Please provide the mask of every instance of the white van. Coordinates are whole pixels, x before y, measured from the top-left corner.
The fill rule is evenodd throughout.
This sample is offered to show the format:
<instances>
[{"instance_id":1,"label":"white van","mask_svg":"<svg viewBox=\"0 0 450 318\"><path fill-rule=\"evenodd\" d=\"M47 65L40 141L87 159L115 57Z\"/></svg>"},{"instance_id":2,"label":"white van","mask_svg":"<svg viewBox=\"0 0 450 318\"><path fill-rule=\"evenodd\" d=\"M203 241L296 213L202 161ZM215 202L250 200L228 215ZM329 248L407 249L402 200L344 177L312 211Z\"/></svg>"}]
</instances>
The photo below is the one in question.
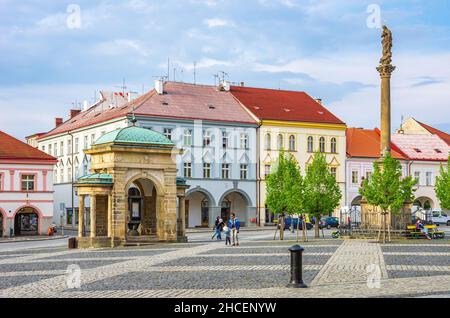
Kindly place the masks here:
<instances>
[{"instance_id":1,"label":"white van","mask_svg":"<svg viewBox=\"0 0 450 318\"><path fill-rule=\"evenodd\" d=\"M434 224L439 225L445 225L450 226L450 218L449 214L443 211L439 210L433 210L432 213L431 219Z\"/></svg>"}]
</instances>

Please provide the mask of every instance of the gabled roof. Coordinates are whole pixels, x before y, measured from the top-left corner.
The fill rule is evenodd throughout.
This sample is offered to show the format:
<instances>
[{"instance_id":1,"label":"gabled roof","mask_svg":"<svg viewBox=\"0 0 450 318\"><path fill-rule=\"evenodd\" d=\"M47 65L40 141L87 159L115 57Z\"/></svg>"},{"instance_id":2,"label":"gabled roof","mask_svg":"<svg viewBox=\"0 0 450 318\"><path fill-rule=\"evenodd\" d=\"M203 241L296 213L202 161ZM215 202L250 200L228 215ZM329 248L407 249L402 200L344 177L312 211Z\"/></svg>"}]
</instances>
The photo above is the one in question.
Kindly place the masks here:
<instances>
[{"instance_id":1,"label":"gabled roof","mask_svg":"<svg viewBox=\"0 0 450 318\"><path fill-rule=\"evenodd\" d=\"M256 88L232 86L231 93L252 113L261 120L271 120L292 121L337 124L345 124L318 102L304 92Z\"/></svg>"},{"instance_id":2,"label":"gabled roof","mask_svg":"<svg viewBox=\"0 0 450 318\"><path fill-rule=\"evenodd\" d=\"M432 134L439 136L442 140L444 140L450 147L450 134L448 134L442 131L425 124L416 120L416 122Z\"/></svg>"},{"instance_id":3,"label":"gabled roof","mask_svg":"<svg viewBox=\"0 0 450 318\"><path fill-rule=\"evenodd\" d=\"M153 89L145 94L132 101L110 109L105 101L101 101L87 110L80 113L44 135L38 138L41 139L97 124L121 117L130 116L134 108L136 115L141 116L156 117L172 119L203 120L221 122L230 122L246 124L257 124L251 115L235 99L229 92L220 91L214 86L201 85L173 82L166 82L164 85L164 94L160 95Z\"/></svg>"},{"instance_id":4,"label":"gabled roof","mask_svg":"<svg viewBox=\"0 0 450 318\"><path fill-rule=\"evenodd\" d=\"M175 82L166 82L164 85L164 94L150 93L152 96L138 103L135 111L137 116L143 116L193 120L200 120L222 122L228 122L257 125L256 121L229 92L218 90L216 86L198 85Z\"/></svg>"},{"instance_id":5,"label":"gabled roof","mask_svg":"<svg viewBox=\"0 0 450 318\"><path fill-rule=\"evenodd\" d=\"M437 135L425 135L403 134L392 134L392 140L411 160L426 161L447 161L450 151L450 146L445 142Z\"/></svg>"},{"instance_id":6,"label":"gabled roof","mask_svg":"<svg viewBox=\"0 0 450 318\"><path fill-rule=\"evenodd\" d=\"M381 148L380 142L381 138L380 130L376 128L372 130L359 128L348 128L346 134L347 157L372 158L380 158ZM408 160L408 158L395 144L391 142L391 153L394 158L401 160Z\"/></svg>"},{"instance_id":7,"label":"gabled roof","mask_svg":"<svg viewBox=\"0 0 450 318\"><path fill-rule=\"evenodd\" d=\"M25 160L42 161L47 162L51 164L57 161L55 158L15 138L1 131L0 132L0 160L4 159L11 160Z\"/></svg>"}]
</instances>

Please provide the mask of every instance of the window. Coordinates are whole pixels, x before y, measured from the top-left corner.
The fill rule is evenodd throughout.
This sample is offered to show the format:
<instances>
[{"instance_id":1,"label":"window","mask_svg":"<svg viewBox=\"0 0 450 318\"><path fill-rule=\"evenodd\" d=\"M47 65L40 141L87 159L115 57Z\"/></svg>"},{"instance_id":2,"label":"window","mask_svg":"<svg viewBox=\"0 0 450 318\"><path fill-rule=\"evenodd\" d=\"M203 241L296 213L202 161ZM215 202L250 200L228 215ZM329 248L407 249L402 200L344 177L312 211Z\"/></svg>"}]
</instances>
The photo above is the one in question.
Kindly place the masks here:
<instances>
[{"instance_id":1,"label":"window","mask_svg":"<svg viewBox=\"0 0 450 318\"><path fill-rule=\"evenodd\" d=\"M52 152L52 146L53 145L49 144L48 149L48 153L49 155L53 155Z\"/></svg>"},{"instance_id":2,"label":"window","mask_svg":"<svg viewBox=\"0 0 450 318\"><path fill-rule=\"evenodd\" d=\"M225 130L223 131L222 132L222 147L224 148L228 148L229 146L229 135Z\"/></svg>"},{"instance_id":3,"label":"window","mask_svg":"<svg viewBox=\"0 0 450 318\"><path fill-rule=\"evenodd\" d=\"M102 131L101 133L101 137L102 136L106 134L106 131ZM150 130L152 129L150 128L149 128Z\"/></svg>"},{"instance_id":4,"label":"window","mask_svg":"<svg viewBox=\"0 0 450 318\"><path fill-rule=\"evenodd\" d=\"M358 184L359 182L359 175L358 171L352 171L352 184Z\"/></svg>"},{"instance_id":5,"label":"window","mask_svg":"<svg viewBox=\"0 0 450 318\"><path fill-rule=\"evenodd\" d=\"M336 138L333 137L331 140L330 146L331 150L331 153L337 153L337 142Z\"/></svg>"},{"instance_id":6,"label":"window","mask_svg":"<svg viewBox=\"0 0 450 318\"><path fill-rule=\"evenodd\" d=\"M283 148L283 137L280 133L277 137L277 148L278 150L282 150Z\"/></svg>"},{"instance_id":7,"label":"window","mask_svg":"<svg viewBox=\"0 0 450 318\"><path fill-rule=\"evenodd\" d=\"M192 146L192 130L190 129L185 129L184 132L184 146Z\"/></svg>"},{"instance_id":8,"label":"window","mask_svg":"<svg viewBox=\"0 0 450 318\"><path fill-rule=\"evenodd\" d=\"M84 148L82 149L86 149L85 150L89 148L88 141L88 136L86 136L88 135L84 136Z\"/></svg>"},{"instance_id":9,"label":"window","mask_svg":"<svg viewBox=\"0 0 450 318\"><path fill-rule=\"evenodd\" d=\"M330 170L331 173L334 178L337 179L337 168L335 167L331 167Z\"/></svg>"},{"instance_id":10,"label":"window","mask_svg":"<svg viewBox=\"0 0 450 318\"><path fill-rule=\"evenodd\" d=\"M417 184L420 184L420 173L421 172L418 171L414 172L414 177L417 182Z\"/></svg>"},{"instance_id":11,"label":"window","mask_svg":"<svg viewBox=\"0 0 450 318\"><path fill-rule=\"evenodd\" d=\"M371 177L372 177L372 171L366 171L366 180L370 181Z\"/></svg>"},{"instance_id":12,"label":"window","mask_svg":"<svg viewBox=\"0 0 450 318\"><path fill-rule=\"evenodd\" d=\"M319 142L319 151L322 153L326 152L325 151L325 139L324 137L320 137Z\"/></svg>"},{"instance_id":13,"label":"window","mask_svg":"<svg viewBox=\"0 0 450 318\"><path fill-rule=\"evenodd\" d=\"M72 154L72 142L70 138L67 143L67 153L68 155Z\"/></svg>"},{"instance_id":14,"label":"window","mask_svg":"<svg viewBox=\"0 0 450 318\"><path fill-rule=\"evenodd\" d=\"M75 138L74 143L74 150L75 154L78 154L79 150L79 138Z\"/></svg>"},{"instance_id":15,"label":"window","mask_svg":"<svg viewBox=\"0 0 450 318\"><path fill-rule=\"evenodd\" d=\"M0 174L0 191L3 191L2 187L2 183L3 179L1 178L3 178L3 174L1 172Z\"/></svg>"},{"instance_id":16,"label":"window","mask_svg":"<svg viewBox=\"0 0 450 318\"><path fill-rule=\"evenodd\" d=\"M58 183L58 178L57 180L58 176L58 171L56 167L54 170L53 176L53 180L54 184Z\"/></svg>"},{"instance_id":17,"label":"window","mask_svg":"<svg viewBox=\"0 0 450 318\"><path fill-rule=\"evenodd\" d=\"M265 148L266 150L270 150L271 148L271 136L268 132L265 137Z\"/></svg>"},{"instance_id":18,"label":"window","mask_svg":"<svg viewBox=\"0 0 450 318\"><path fill-rule=\"evenodd\" d=\"M64 177L64 168L61 168L60 171L60 183L64 183L65 182Z\"/></svg>"},{"instance_id":19,"label":"window","mask_svg":"<svg viewBox=\"0 0 450 318\"><path fill-rule=\"evenodd\" d=\"M211 132L209 130L205 130L203 133L203 147L207 147L210 146L211 142Z\"/></svg>"},{"instance_id":20,"label":"window","mask_svg":"<svg viewBox=\"0 0 450 318\"><path fill-rule=\"evenodd\" d=\"M241 149L249 149L249 138L248 134L241 134L240 139Z\"/></svg>"},{"instance_id":21,"label":"window","mask_svg":"<svg viewBox=\"0 0 450 318\"><path fill-rule=\"evenodd\" d=\"M230 179L230 164L222 164L222 179Z\"/></svg>"},{"instance_id":22,"label":"window","mask_svg":"<svg viewBox=\"0 0 450 318\"><path fill-rule=\"evenodd\" d=\"M83 175L86 176L88 175L88 163L86 160L83 165Z\"/></svg>"},{"instance_id":23,"label":"window","mask_svg":"<svg viewBox=\"0 0 450 318\"><path fill-rule=\"evenodd\" d=\"M64 143L62 140L60 143L60 156L64 156Z\"/></svg>"},{"instance_id":24,"label":"window","mask_svg":"<svg viewBox=\"0 0 450 318\"><path fill-rule=\"evenodd\" d=\"M271 171L271 165L265 165L265 176L268 177L266 176L270 175Z\"/></svg>"},{"instance_id":25,"label":"window","mask_svg":"<svg viewBox=\"0 0 450 318\"><path fill-rule=\"evenodd\" d=\"M314 152L314 141L312 136L310 136L309 135L307 144L308 152L310 153Z\"/></svg>"},{"instance_id":26,"label":"window","mask_svg":"<svg viewBox=\"0 0 450 318\"><path fill-rule=\"evenodd\" d=\"M61 153L59 154L58 151L58 145L56 142L54 145L54 157L58 157L58 155L60 155L62 156L63 154L63 146L62 148L63 143L61 141Z\"/></svg>"},{"instance_id":27,"label":"window","mask_svg":"<svg viewBox=\"0 0 450 318\"><path fill-rule=\"evenodd\" d=\"M35 175L22 175L21 180L21 187L22 191L35 191Z\"/></svg>"},{"instance_id":28,"label":"window","mask_svg":"<svg viewBox=\"0 0 450 318\"><path fill-rule=\"evenodd\" d=\"M248 179L248 165L246 164L241 164L240 167L240 178L244 180Z\"/></svg>"},{"instance_id":29,"label":"window","mask_svg":"<svg viewBox=\"0 0 450 318\"><path fill-rule=\"evenodd\" d=\"M192 176L192 163L188 162L184 163L184 177L187 178L191 178Z\"/></svg>"},{"instance_id":30,"label":"window","mask_svg":"<svg viewBox=\"0 0 450 318\"><path fill-rule=\"evenodd\" d=\"M207 179L211 178L211 164L209 163L204 163L203 166L203 177Z\"/></svg>"},{"instance_id":31,"label":"window","mask_svg":"<svg viewBox=\"0 0 450 318\"><path fill-rule=\"evenodd\" d=\"M291 151L295 151L296 145L295 136L293 135L292 134L289 138L289 150Z\"/></svg>"},{"instance_id":32,"label":"window","mask_svg":"<svg viewBox=\"0 0 450 318\"><path fill-rule=\"evenodd\" d=\"M73 181L72 178L72 168L70 165L67 170L67 178L68 182L72 182Z\"/></svg>"},{"instance_id":33,"label":"window","mask_svg":"<svg viewBox=\"0 0 450 318\"><path fill-rule=\"evenodd\" d=\"M166 128L164 128L163 131L164 136L170 140L172 140L172 129Z\"/></svg>"},{"instance_id":34,"label":"window","mask_svg":"<svg viewBox=\"0 0 450 318\"><path fill-rule=\"evenodd\" d=\"M79 178L79 167L78 162L76 165L75 163L75 167L74 174L75 180L78 180Z\"/></svg>"},{"instance_id":35,"label":"window","mask_svg":"<svg viewBox=\"0 0 450 318\"><path fill-rule=\"evenodd\" d=\"M95 134L91 134L91 147L95 142L95 136L96 138Z\"/></svg>"},{"instance_id":36,"label":"window","mask_svg":"<svg viewBox=\"0 0 450 318\"><path fill-rule=\"evenodd\" d=\"M41 149L41 151L45 152L45 145L43 145Z\"/></svg>"},{"instance_id":37,"label":"window","mask_svg":"<svg viewBox=\"0 0 450 318\"><path fill-rule=\"evenodd\" d=\"M432 186L432 172L426 172L426 186Z\"/></svg>"}]
</instances>

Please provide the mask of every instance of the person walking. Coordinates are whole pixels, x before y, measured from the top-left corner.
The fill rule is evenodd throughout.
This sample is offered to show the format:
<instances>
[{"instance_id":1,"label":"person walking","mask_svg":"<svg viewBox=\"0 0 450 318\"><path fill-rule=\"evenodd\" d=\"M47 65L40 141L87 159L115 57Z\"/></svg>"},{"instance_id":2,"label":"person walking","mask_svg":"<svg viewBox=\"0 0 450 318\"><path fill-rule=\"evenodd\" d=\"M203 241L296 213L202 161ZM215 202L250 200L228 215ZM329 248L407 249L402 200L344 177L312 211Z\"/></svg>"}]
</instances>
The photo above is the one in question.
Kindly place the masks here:
<instances>
[{"instance_id":1,"label":"person walking","mask_svg":"<svg viewBox=\"0 0 450 318\"><path fill-rule=\"evenodd\" d=\"M222 219L218 216L216 219L214 229L214 233L212 237L213 240L217 235L217 240L222 240L221 234L224 223Z\"/></svg>"},{"instance_id":2,"label":"person walking","mask_svg":"<svg viewBox=\"0 0 450 318\"><path fill-rule=\"evenodd\" d=\"M240 222L235 213L232 213L229 222L228 226L231 232L232 238L233 243L232 246L239 246L239 241L238 236L240 228Z\"/></svg>"}]
</instances>

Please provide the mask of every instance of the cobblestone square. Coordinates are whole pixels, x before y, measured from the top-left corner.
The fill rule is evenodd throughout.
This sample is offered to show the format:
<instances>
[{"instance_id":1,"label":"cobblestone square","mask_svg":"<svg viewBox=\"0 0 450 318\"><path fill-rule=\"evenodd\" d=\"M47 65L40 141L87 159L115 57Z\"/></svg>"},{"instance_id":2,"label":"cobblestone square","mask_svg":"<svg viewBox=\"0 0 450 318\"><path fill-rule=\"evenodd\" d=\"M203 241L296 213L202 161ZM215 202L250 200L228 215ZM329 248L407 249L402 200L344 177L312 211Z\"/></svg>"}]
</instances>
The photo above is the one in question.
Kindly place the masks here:
<instances>
[{"instance_id":1,"label":"cobblestone square","mask_svg":"<svg viewBox=\"0 0 450 318\"><path fill-rule=\"evenodd\" d=\"M240 247L225 247L224 242L211 241L209 233L197 233L190 235L190 244L157 244L149 246L114 249L69 250L62 246L13 250L0 250L0 297L198 297L243 297L266 298L289 297L301 298L308 297L420 297L431 295L450 295L450 245L448 241L398 241L384 246L368 241L331 239L328 232L325 239L312 239L308 242L300 243L305 249L303 257L303 278L309 288L302 290L286 288L290 278L290 257L288 248L296 243L294 234L287 233L285 241L273 240L273 231L266 230L242 233ZM80 288L69 288L73 273L67 271L68 265L77 265L80 269ZM373 288L367 282L371 280L369 267L374 265L378 267L380 288Z\"/></svg>"}]
</instances>

